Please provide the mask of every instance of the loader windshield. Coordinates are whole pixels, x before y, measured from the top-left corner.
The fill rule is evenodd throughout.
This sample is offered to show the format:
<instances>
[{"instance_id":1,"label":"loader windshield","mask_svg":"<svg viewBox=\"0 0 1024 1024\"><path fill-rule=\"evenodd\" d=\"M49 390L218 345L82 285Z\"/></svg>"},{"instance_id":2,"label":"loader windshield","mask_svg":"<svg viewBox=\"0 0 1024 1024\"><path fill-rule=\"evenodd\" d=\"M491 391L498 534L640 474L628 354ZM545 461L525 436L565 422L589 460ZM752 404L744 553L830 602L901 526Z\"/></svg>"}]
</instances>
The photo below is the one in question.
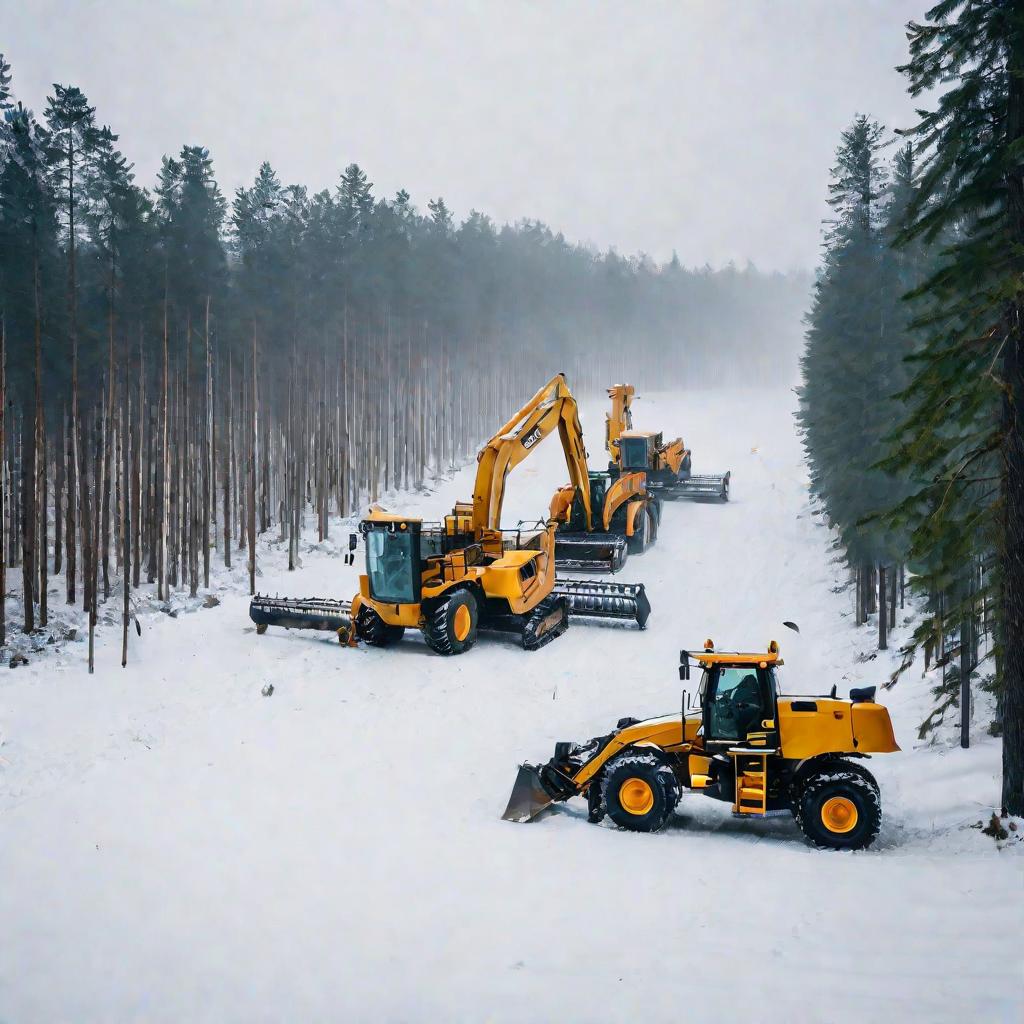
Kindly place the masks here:
<instances>
[{"instance_id":1,"label":"loader windshield","mask_svg":"<svg viewBox=\"0 0 1024 1024\"><path fill-rule=\"evenodd\" d=\"M419 599L417 584L419 580L418 538L413 533L374 529L366 534L366 548L367 566L371 595L374 599L385 603L404 604L416 603Z\"/></svg>"},{"instance_id":2,"label":"loader windshield","mask_svg":"<svg viewBox=\"0 0 1024 1024\"><path fill-rule=\"evenodd\" d=\"M710 693L710 702L707 706L708 718L709 738L739 740L745 738L748 732L757 728L765 713L762 691L761 671L754 667L722 667L712 674Z\"/></svg>"},{"instance_id":3,"label":"loader windshield","mask_svg":"<svg viewBox=\"0 0 1024 1024\"><path fill-rule=\"evenodd\" d=\"M648 468L648 443L646 437L622 437L619 442L622 468L632 470L643 470Z\"/></svg>"}]
</instances>

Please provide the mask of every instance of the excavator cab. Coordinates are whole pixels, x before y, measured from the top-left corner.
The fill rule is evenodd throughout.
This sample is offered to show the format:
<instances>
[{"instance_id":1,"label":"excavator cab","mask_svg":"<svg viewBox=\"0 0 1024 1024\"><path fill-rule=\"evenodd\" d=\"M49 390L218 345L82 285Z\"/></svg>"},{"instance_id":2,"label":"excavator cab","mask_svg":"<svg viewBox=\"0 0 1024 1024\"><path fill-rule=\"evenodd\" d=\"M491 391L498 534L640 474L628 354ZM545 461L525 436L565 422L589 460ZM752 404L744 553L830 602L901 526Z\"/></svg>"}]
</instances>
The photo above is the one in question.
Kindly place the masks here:
<instances>
[{"instance_id":1,"label":"excavator cab","mask_svg":"<svg viewBox=\"0 0 1024 1024\"><path fill-rule=\"evenodd\" d=\"M416 519L367 518L361 522L359 528L364 537L367 573L370 595L374 600L385 604L404 605L420 603L422 580L420 541L422 523Z\"/></svg>"}]
</instances>

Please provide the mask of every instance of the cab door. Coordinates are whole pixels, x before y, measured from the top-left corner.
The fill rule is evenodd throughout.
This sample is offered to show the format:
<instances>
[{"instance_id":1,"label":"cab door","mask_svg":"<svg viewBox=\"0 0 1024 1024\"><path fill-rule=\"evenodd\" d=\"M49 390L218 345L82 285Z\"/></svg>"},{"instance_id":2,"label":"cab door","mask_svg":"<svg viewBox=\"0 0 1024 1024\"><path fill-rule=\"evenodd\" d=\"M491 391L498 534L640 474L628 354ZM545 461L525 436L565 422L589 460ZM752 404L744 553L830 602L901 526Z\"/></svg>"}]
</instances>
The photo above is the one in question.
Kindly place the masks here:
<instances>
[{"instance_id":1,"label":"cab door","mask_svg":"<svg viewBox=\"0 0 1024 1024\"><path fill-rule=\"evenodd\" d=\"M708 673L703 703L704 729L705 740L720 745L774 747L776 733L774 681L770 672L755 665L720 666Z\"/></svg>"}]
</instances>

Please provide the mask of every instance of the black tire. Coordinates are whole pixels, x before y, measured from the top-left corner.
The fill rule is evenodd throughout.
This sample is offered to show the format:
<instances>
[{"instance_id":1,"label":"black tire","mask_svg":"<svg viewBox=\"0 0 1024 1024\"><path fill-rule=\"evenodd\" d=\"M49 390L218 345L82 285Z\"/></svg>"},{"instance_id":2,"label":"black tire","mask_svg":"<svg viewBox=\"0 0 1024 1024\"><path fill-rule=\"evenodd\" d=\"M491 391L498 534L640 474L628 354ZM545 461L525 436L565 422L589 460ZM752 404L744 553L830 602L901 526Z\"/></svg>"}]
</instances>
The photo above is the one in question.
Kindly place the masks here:
<instances>
[{"instance_id":1,"label":"black tire","mask_svg":"<svg viewBox=\"0 0 1024 1024\"><path fill-rule=\"evenodd\" d=\"M620 828L642 832L656 832L662 829L671 817L680 796L679 783L671 767L658 754L637 749L629 749L612 759L604 770L601 782L601 808ZM631 800L636 804L636 788L649 802L649 806L643 810L627 808Z\"/></svg>"},{"instance_id":2,"label":"black tire","mask_svg":"<svg viewBox=\"0 0 1024 1024\"><path fill-rule=\"evenodd\" d=\"M448 592L429 606L424 606L424 623L422 631L427 644L435 653L446 656L457 655L469 650L474 644L477 637L479 610L476 597L470 589L461 588ZM463 619L468 614L468 630Z\"/></svg>"},{"instance_id":3,"label":"black tire","mask_svg":"<svg viewBox=\"0 0 1024 1024\"><path fill-rule=\"evenodd\" d=\"M633 535L627 538L627 546L629 554L639 554L646 550L649 524L648 521L648 513L644 507L636 517L634 524L634 531Z\"/></svg>"},{"instance_id":4,"label":"black tire","mask_svg":"<svg viewBox=\"0 0 1024 1024\"><path fill-rule=\"evenodd\" d=\"M397 643L404 637L405 627L388 624L371 608L364 605L360 608L356 622L356 636L371 646L386 647Z\"/></svg>"},{"instance_id":5,"label":"black tire","mask_svg":"<svg viewBox=\"0 0 1024 1024\"><path fill-rule=\"evenodd\" d=\"M659 526L661 522L663 509L663 501L661 497L656 495L650 495L649 500L649 507L653 510L656 521Z\"/></svg>"},{"instance_id":6,"label":"black tire","mask_svg":"<svg viewBox=\"0 0 1024 1024\"><path fill-rule=\"evenodd\" d=\"M794 813L799 826L809 841L818 847L841 850L858 850L870 846L879 833L881 822L881 800L877 783L868 771L860 766L843 761L834 761L812 771L799 784ZM838 820L828 813L831 801L838 801L841 809L851 806L857 811L852 821L847 820L847 812Z\"/></svg>"}]
</instances>

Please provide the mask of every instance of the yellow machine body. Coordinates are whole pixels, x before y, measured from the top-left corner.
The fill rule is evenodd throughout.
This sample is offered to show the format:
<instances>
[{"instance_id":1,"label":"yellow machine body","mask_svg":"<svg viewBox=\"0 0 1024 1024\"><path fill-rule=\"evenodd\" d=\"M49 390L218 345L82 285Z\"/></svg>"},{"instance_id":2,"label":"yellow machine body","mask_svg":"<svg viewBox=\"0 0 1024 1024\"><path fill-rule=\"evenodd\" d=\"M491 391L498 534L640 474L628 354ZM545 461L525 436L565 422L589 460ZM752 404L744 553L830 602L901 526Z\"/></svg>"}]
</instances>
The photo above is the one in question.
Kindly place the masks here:
<instances>
[{"instance_id":1,"label":"yellow machine body","mask_svg":"<svg viewBox=\"0 0 1024 1024\"><path fill-rule=\"evenodd\" d=\"M703 669L696 709L644 720L622 719L610 733L582 743L557 743L552 759L544 765L521 765L504 817L508 820L529 821L553 802L584 795L588 802L590 821L598 822L607 814L621 827L652 832L666 825L682 790L689 789L731 804L734 815L760 818L790 813L813 844L832 849L863 849L877 837L881 821L880 787L860 759L899 750L887 708L874 702L874 687L850 690L850 700L828 697L780 696L775 669L782 664L777 643L772 641L764 652L717 652L710 640L702 653L681 652L680 679L688 680L691 661Z\"/></svg>"},{"instance_id":2,"label":"yellow machine body","mask_svg":"<svg viewBox=\"0 0 1024 1024\"><path fill-rule=\"evenodd\" d=\"M636 530L636 520L645 508L646 501L637 499L646 499L646 475L641 472L625 473L617 478L607 490L600 514L602 528L607 532L610 528L612 518L623 505L627 505L626 516L626 536L632 537ZM552 499L549 509L549 517L558 522L567 522L577 491L576 485L571 484L558 489Z\"/></svg>"},{"instance_id":3,"label":"yellow machine body","mask_svg":"<svg viewBox=\"0 0 1024 1024\"><path fill-rule=\"evenodd\" d=\"M535 548L505 550L502 533L497 530L482 530L479 542L480 561L475 561L470 552L477 554L478 548L469 546L425 560L422 576L421 601L412 603L389 603L373 599L371 594L369 575L360 575L360 590L352 605L352 622L356 619L360 606L371 607L385 623L395 626L418 627L423 623L422 602L440 597L447 591L470 584L477 585L486 597L506 600L512 614L522 614L530 610L551 593L555 580L554 553L554 523L534 533L527 541L536 544ZM421 521L396 515L374 507L366 518L365 522L402 525ZM459 527L469 521L459 510L446 518L445 528L454 534L463 532ZM350 643L356 642L354 635L348 638Z\"/></svg>"},{"instance_id":4,"label":"yellow machine body","mask_svg":"<svg viewBox=\"0 0 1024 1024\"><path fill-rule=\"evenodd\" d=\"M656 473L667 470L678 476L685 457L690 454L680 437L664 443L659 433L647 431L633 431L631 407L635 394L634 385L620 384L607 389L612 405L611 412L606 415L606 449L613 463L621 468L622 460L620 440L634 438L646 440L649 453L649 472Z\"/></svg>"},{"instance_id":5,"label":"yellow machine body","mask_svg":"<svg viewBox=\"0 0 1024 1024\"><path fill-rule=\"evenodd\" d=\"M627 748L654 748L677 757L684 779L693 789L707 788L712 758L719 756L762 758L764 773L785 762L793 764L827 756L858 756L899 751L887 708L870 700L859 701L817 697L777 696L773 717L760 720L744 737L724 742L706 742L704 732L706 721L704 711L684 717L679 713L624 724L571 774L572 784L582 793L607 763ZM783 665L777 645L773 640L766 651L753 653L705 651L692 657L703 669L750 668L765 670ZM735 809L744 810L738 800Z\"/></svg>"}]
</instances>

